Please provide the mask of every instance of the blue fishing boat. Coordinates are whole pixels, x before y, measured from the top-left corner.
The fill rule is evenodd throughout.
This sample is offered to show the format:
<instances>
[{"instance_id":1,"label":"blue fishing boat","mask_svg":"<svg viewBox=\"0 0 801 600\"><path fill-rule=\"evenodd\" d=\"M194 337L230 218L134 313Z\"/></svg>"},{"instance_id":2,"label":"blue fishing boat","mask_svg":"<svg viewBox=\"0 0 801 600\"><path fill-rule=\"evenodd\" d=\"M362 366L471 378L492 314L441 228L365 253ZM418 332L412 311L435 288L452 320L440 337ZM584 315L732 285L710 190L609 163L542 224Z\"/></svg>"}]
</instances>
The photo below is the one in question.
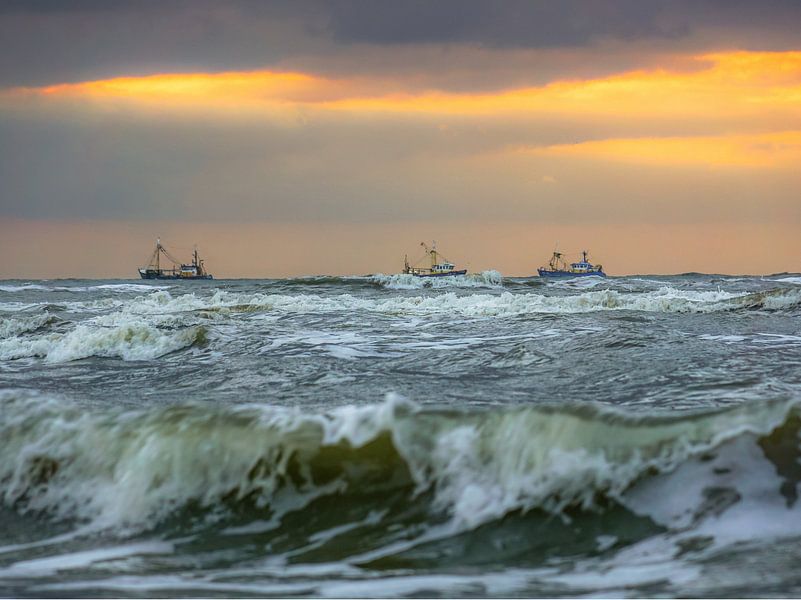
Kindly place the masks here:
<instances>
[{"instance_id":1,"label":"blue fishing boat","mask_svg":"<svg viewBox=\"0 0 801 600\"><path fill-rule=\"evenodd\" d=\"M572 263L568 267L563 254L555 250L547 267L542 267L538 268L538 273L540 277L553 278L568 278L588 276L593 276L606 277L602 265L593 265L587 260L588 253L586 250L582 252L582 260Z\"/></svg>"},{"instance_id":2,"label":"blue fishing boat","mask_svg":"<svg viewBox=\"0 0 801 600\"><path fill-rule=\"evenodd\" d=\"M421 245L425 250L426 255L413 266L408 262L408 256L405 256L403 274L409 274L418 277L443 277L464 275L468 272L466 269L456 270L454 264L443 257L436 249L436 242L434 242L430 248L425 242L421 242ZM430 267L421 267L415 266L427 258L430 258Z\"/></svg>"},{"instance_id":3,"label":"blue fishing boat","mask_svg":"<svg viewBox=\"0 0 801 600\"><path fill-rule=\"evenodd\" d=\"M214 277L206 271L203 260L199 258L197 248L194 249L191 263L182 263L171 255L162 245L159 238L147 266L138 269L141 279L200 280L210 280ZM162 254L172 264L171 268L162 268L161 263L161 258Z\"/></svg>"}]
</instances>

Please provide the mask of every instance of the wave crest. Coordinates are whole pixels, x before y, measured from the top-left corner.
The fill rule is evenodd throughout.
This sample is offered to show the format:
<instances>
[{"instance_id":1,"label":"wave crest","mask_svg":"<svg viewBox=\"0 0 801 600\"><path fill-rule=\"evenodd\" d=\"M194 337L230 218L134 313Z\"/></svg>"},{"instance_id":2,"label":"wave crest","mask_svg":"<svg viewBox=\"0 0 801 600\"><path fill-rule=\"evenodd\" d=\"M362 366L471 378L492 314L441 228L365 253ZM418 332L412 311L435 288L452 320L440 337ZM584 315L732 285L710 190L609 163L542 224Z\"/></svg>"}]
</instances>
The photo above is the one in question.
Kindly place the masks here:
<instances>
[{"instance_id":1,"label":"wave crest","mask_svg":"<svg viewBox=\"0 0 801 600\"><path fill-rule=\"evenodd\" d=\"M56 333L37 337L14 337L0 341L0 359L7 360L29 357L40 357L51 363L65 362L87 358L92 356L105 357L118 357L128 361L153 359L190 346L205 341L206 331L204 327L198 326L173 331L163 330L145 323L128 323L112 327L102 327L86 325L79 325L67 333L63 334Z\"/></svg>"},{"instance_id":2,"label":"wave crest","mask_svg":"<svg viewBox=\"0 0 801 600\"><path fill-rule=\"evenodd\" d=\"M445 515L459 528L472 528L515 511L538 509L560 514L569 508L590 509L600 497L618 499L639 479L670 471L690 459L744 435L764 436L787 423L796 406L793 402L762 403L716 413L666 418L634 418L588 405L568 408L528 407L477 413L430 412L395 396L379 405L341 408L313 416L296 410L252 406L223 409L198 404L136 411L89 412L58 400L5 396L1 405L0 433L5 441L0 453L0 492L6 505L90 522L97 527L152 527L174 511L191 503L214 510L225 504L247 502L258 510L277 511L276 497L291 510L301 510L309 498L344 493L356 498L399 489L411 504L424 493L430 501L428 510Z\"/></svg>"},{"instance_id":3,"label":"wave crest","mask_svg":"<svg viewBox=\"0 0 801 600\"><path fill-rule=\"evenodd\" d=\"M30 316L18 316L0 319L0 339L3 339L38 330L56 321L56 317L46 312L41 314Z\"/></svg>"},{"instance_id":4,"label":"wave crest","mask_svg":"<svg viewBox=\"0 0 801 600\"><path fill-rule=\"evenodd\" d=\"M487 270L482 272L456 276L440 277L419 277L408 274L395 274L389 275L377 274L372 277L373 281L384 288L398 290L432 288L436 289L453 288L479 288L484 287L495 288L503 286L503 276L497 270Z\"/></svg>"},{"instance_id":5,"label":"wave crest","mask_svg":"<svg viewBox=\"0 0 801 600\"><path fill-rule=\"evenodd\" d=\"M220 290L208 299L189 294L173 297L166 290L138 298L123 309L132 314L146 314L189 311L245 312L255 310L273 310L292 313L361 310L381 313L402 314L459 314L469 316L511 316L523 314L564 314L616 310L674 313L701 313L764 309L769 310L790 310L801 306L801 288L784 288L752 293L733 293L721 291L703 291L681 290L666 286L657 290L641 293L622 292L608 289L587 291L573 295L547 295L532 293L471 294L465 295L449 292L428 296L398 296L387 298L367 298L344 294L335 296L264 294L241 294Z\"/></svg>"}]
</instances>

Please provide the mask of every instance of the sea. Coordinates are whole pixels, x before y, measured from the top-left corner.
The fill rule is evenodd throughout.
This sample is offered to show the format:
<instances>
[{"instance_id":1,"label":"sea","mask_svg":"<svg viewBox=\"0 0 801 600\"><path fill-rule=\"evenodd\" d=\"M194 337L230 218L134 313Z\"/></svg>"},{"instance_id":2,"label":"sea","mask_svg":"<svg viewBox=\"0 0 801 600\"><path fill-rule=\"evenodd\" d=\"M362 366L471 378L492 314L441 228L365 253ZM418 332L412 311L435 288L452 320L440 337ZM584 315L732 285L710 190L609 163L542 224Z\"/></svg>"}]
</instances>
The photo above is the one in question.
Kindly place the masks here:
<instances>
[{"instance_id":1,"label":"sea","mask_svg":"<svg viewBox=\"0 0 801 600\"><path fill-rule=\"evenodd\" d=\"M654 597L801 596L801 276L652 275L548 281L538 278L512 278L490 271L461 277L426 279L405 275L198 281L73 280L0 280L0 597Z\"/></svg>"}]
</instances>

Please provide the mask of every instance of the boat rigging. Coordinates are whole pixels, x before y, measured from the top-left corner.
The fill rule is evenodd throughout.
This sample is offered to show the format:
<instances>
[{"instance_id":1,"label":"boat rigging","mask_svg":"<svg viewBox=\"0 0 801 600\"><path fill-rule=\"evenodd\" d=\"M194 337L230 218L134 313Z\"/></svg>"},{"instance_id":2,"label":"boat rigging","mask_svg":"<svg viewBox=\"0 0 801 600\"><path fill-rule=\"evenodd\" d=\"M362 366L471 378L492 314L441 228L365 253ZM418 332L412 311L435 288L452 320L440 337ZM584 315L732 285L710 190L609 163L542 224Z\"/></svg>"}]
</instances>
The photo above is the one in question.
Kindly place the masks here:
<instances>
[{"instance_id":1,"label":"boat rigging","mask_svg":"<svg viewBox=\"0 0 801 600\"><path fill-rule=\"evenodd\" d=\"M196 246L193 251L191 263L182 263L167 251L158 238L155 248L146 266L138 269L141 279L163 279L210 280L214 277L205 270L204 260L200 259ZM161 268L161 255L171 264L171 268Z\"/></svg>"},{"instance_id":2,"label":"boat rigging","mask_svg":"<svg viewBox=\"0 0 801 600\"><path fill-rule=\"evenodd\" d=\"M467 269L455 270L455 265L436 250L436 244L435 240L430 248L424 241L420 245L425 249L425 255L413 265L409 264L408 255L405 256L403 273L413 275L419 277L436 277L466 275ZM430 260L430 267L423 267L417 266L428 257Z\"/></svg>"},{"instance_id":3,"label":"boat rigging","mask_svg":"<svg viewBox=\"0 0 801 600\"><path fill-rule=\"evenodd\" d=\"M558 251L554 251L547 267L542 267L538 268L538 273L540 277L545 277L556 278L560 277L564 278L586 276L595 276L606 277L602 265L593 265L588 260L588 250L581 251L582 259L576 262L571 263L569 268L564 258L564 254Z\"/></svg>"}]
</instances>

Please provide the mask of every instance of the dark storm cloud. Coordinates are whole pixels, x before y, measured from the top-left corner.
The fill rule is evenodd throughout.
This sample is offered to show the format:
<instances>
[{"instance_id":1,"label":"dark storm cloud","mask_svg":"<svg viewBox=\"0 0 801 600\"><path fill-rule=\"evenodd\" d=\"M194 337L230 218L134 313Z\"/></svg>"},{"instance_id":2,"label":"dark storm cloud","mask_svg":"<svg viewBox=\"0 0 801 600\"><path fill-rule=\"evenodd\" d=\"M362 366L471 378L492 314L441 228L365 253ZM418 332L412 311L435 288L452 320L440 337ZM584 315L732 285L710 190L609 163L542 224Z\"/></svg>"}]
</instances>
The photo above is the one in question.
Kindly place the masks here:
<instances>
[{"instance_id":1,"label":"dark storm cloud","mask_svg":"<svg viewBox=\"0 0 801 600\"><path fill-rule=\"evenodd\" d=\"M542 48L584 45L595 38L604 36L626 39L646 37L673 37L687 34L687 25L682 23L660 22L659 18L664 9L662 3L631 0L613 2L532 2L528 1L476 2L414 0L401 3L380 3L357 0L349 0L330 5L331 29L337 39L378 44L397 43L473 43L494 46L517 46Z\"/></svg>"},{"instance_id":2,"label":"dark storm cloud","mask_svg":"<svg viewBox=\"0 0 801 600\"><path fill-rule=\"evenodd\" d=\"M79 0L73 2L8 0L0 3L0 86L29 85L171 71L210 71L259 68L273 65L316 64L312 57L329 57L361 43L387 47L421 44L461 44L492 48L520 48L541 49L583 47L602 40L649 41L680 44L693 37L696 47L705 32L727 47L747 46L752 49L786 48L798 40L801 3L778 0L755 2L736 1L636 0L596 1L563 0L556 2L458 0L386 2L367 0L314 1L310 0L265 2L249 1L212 2L207 0L139 1L135 2Z\"/></svg>"},{"instance_id":3,"label":"dark storm cloud","mask_svg":"<svg viewBox=\"0 0 801 600\"><path fill-rule=\"evenodd\" d=\"M623 40L658 39L674 39L686 37L698 29L714 27L753 28L766 33L773 31L797 34L801 10L801 2L785 0L769 0L761 2L742 0L614 0L608 1L562 0L558 2L514 0L492 2L477 0L443 0L439 1L411 0L404 2L376 2L368 0L345 0L328 4L331 31L338 40L377 43L471 43L499 47L551 48L556 47L583 46L602 38Z\"/></svg>"},{"instance_id":4,"label":"dark storm cloud","mask_svg":"<svg viewBox=\"0 0 801 600\"><path fill-rule=\"evenodd\" d=\"M315 25L312 16L297 17L280 5L262 5L237 2L178 1L155 2L147 0L139 2L17 2L0 4L0 86L32 85L174 71L210 71L259 68L290 56L302 48L314 49L316 42L303 36L302 31Z\"/></svg>"}]
</instances>

